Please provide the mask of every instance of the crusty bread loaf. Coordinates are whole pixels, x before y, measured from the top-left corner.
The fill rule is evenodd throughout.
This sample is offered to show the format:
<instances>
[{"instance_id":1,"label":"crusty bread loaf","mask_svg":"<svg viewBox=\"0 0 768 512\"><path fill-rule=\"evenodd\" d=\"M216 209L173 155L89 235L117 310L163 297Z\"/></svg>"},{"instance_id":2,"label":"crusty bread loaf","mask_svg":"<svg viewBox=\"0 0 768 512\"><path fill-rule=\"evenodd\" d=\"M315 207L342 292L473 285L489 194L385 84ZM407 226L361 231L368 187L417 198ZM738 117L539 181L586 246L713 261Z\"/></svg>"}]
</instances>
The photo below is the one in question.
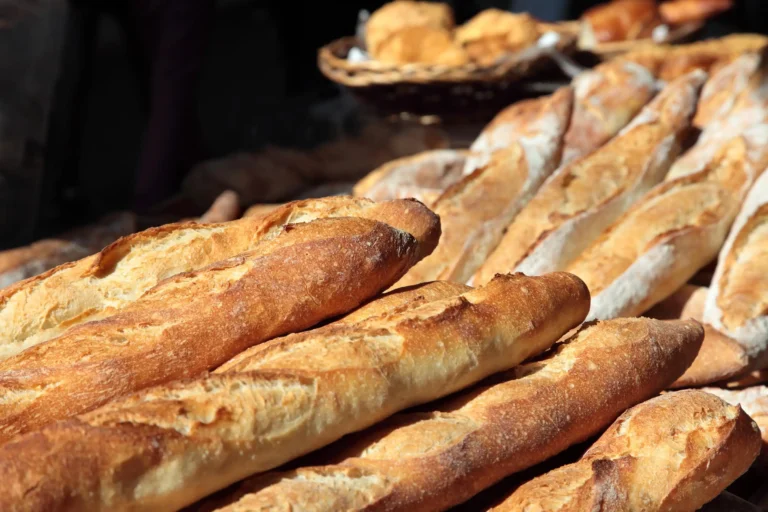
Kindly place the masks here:
<instances>
[{"instance_id":1,"label":"crusty bread loaf","mask_svg":"<svg viewBox=\"0 0 768 512\"><path fill-rule=\"evenodd\" d=\"M675 0L662 3L659 7L660 14L664 22L671 25L679 25L687 23L701 22L713 16L729 9L734 6L734 0Z\"/></svg>"},{"instance_id":2,"label":"crusty bread loaf","mask_svg":"<svg viewBox=\"0 0 768 512\"><path fill-rule=\"evenodd\" d=\"M668 297L661 301L645 312L643 316L664 320L681 319L693 319L699 322L703 322L703 316L704 306L708 289L707 287L698 286L686 284Z\"/></svg>"},{"instance_id":3,"label":"crusty bread loaf","mask_svg":"<svg viewBox=\"0 0 768 512\"><path fill-rule=\"evenodd\" d=\"M368 219L336 218L289 225L276 237L263 241L251 251L193 272L184 273L165 280L116 314L99 321L78 325L60 336L0 362L0 441L91 409L120 395L176 379L195 376L218 366L246 348L276 336L308 328L322 320L348 312L391 285L419 258L418 243L410 234Z\"/></svg>"},{"instance_id":4,"label":"crusty bread loaf","mask_svg":"<svg viewBox=\"0 0 768 512\"><path fill-rule=\"evenodd\" d=\"M749 468L759 452L760 437L754 422L741 410L708 393L692 390L666 394L636 406L622 414L578 462L554 470L523 485L493 511L497 512L531 510L542 512L600 510L617 512L658 511L694 511L713 499Z\"/></svg>"},{"instance_id":5,"label":"crusty bread loaf","mask_svg":"<svg viewBox=\"0 0 768 512\"><path fill-rule=\"evenodd\" d=\"M562 88L551 96L538 99L534 111L530 103L522 106L530 120L519 137L506 148L493 152L488 163L448 189L434 205L434 210L441 217L442 236L435 252L417 265L404 277L400 284L407 285L438 279L466 283L499 242L505 228L555 168L560 158L564 133L567 129L572 107L572 89Z\"/></svg>"},{"instance_id":6,"label":"crusty bread loaf","mask_svg":"<svg viewBox=\"0 0 768 512\"><path fill-rule=\"evenodd\" d=\"M671 168L667 179L672 179L697 172L706 167L719 150L735 136L741 134L755 139L752 145L759 150L768 143L767 131L759 126L768 123L768 50L761 55L744 55L716 75L716 79L707 90L708 95L702 98L698 121L702 124L703 130L697 141ZM758 166L761 172L768 163L763 162L763 166ZM752 136L744 133L749 130L753 130Z\"/></svg>"},{"instance_id":7,"label":"crusty bread loaf","mask_svg":"<svg viewBox=\"0 0 768 512\"><path fill-rule=\"evenodd\" d=\"M756 386L740 390L729 390L718 388L704 388L704 390L720 398L733 405L738 405L753 419L760 429L763 442L760 458L763 465L768 464L768 386L762 386Z\"/></svg>"},{"instance_id":8,"label":"crusty bread loaf","mask_svg":"<svg viewBox=\"0 0 768 512\"><path fill-rule=\"evenodd\" d=\"M271 213L282 206L281 204L256 204L251 206L247 209L243 215L243 217L264 217Z\"/></svg>"},{"instance_id":9,"label":"crusty bread loaf","mask_svg":"<svg viewBox=\"0 0 768 512\"><path fill-rule=\"evenodd\" d=\"M122 236L128 235L136 231L136 219L132 213L123 212L106 217L96 224L73 230L58 237L39 241L27 246L0 252L0 290L20 281L39 275L57 266L86 257L100 250Z\"/></svg>"},{"instance_id":10,"label":"crusty bread loaf","mask_svg":"<svg viewBox=\"0 0 768 512\"><path fill-rule=\"evenodd\" d=\"M649 102L656 92L655 78L647 69L632 62L615 61L603 64L576 77L573 82L574 94L574 105L572 119L565 139L561 165L564 165L597 149L619 132Z\"/></svg>"},{"instance_id":11,"label":"crusty bread loaf","mask_svg":"<svg viewBox=\"0 0 768 512\"><path fill-rule=\"evenodd\" d=\"M470 147L463 171L463 175L468 175L490 163L492 153L507 149L522 137L534 135L538 132L545 132L553 129L552 123L559 122L545 116L547 104L541 97L517 102L499 112L490 123L486 125ZM571 109L568 114L570 118Z\"/></svg>"},{"instance_id":12,"label":"crusty bread loaf","mask_svg":"<svg viewBox=\"0 0 768 512\"><path fill-rule=\"evenodd\" d=\"M380 220L414 235L419 242L420 258L432 251L439 237L439 220L419 202L405 200L377 203L364 199L340 197L289 203L263 219L249 218L221 225L173 224L150 229L118 240L98 253L78 261L60 266L46 273L19 283L0 292L0 360L12 356L27 348L59 335L74 325L106 317L132 303L162 280L180 273L195 270L253 249L262 241L277 236L286 224L305 222L318 218L350 216Z\"/></svg>"},{"instance_id":13,"label":"crusty bread loaf","mask_svg":"<svg viewBox=\"0 0 768 512\"><path fill-rule=\"evenodd\" d=\"M549 179L508 228L501 242L475 276L474 283L482 284L499 272L517 271L529 274L539 274L564 268L576 258L589 244L639 197L662 179L679 150L679 139L688 126L694 111L698 92L705 78L704 73L696 72L670 84L616 137L595 152L560 169Z\"/></svg>"},{"instance_id":14,"label":"crusty bread loaf","mask_svg":"<svg viewBox=\"0 0 768 512\"><path fill-rule=\"evenodd\" d=\"M354 195L358 197L365 197L378 201L411 197L430 205L448 188L461 178L463 169L468 153L462 150L440 149L425 152L392 161L374 170L356 184L353 191Z\"/></svg>"},{"instance_id":15,"label":"crusty bread loaf","mask_svg":"<svg viewBox=\"0 0 768 512\"><path fill-rule=\"evenodd\" d=\"M571 275L560 273L536 278L502 275L485 287L452 298L430 302L413 309L373 318L366 322L288 336L249 350L248 355L220 368L215 374L153 388L114 401L96 410L18 438L0 447L0 510L175 510L249 475L273 468L291 459L329 443L350 432L365 428L401 409L449 394L546 349L561 335L582 320L588 309L588 295L583 283Z\"/></svg>"},{"instance_id":16,"label":"crusty bread loaf","mask_svg":"<svg viewBox=\"0 0 768 512\"><path fill-rule=\"evenodd\" d=\"M661 24L661 20L655 0L614 0L591 7L583 14L581 20L581 33L579 41L580 48L588 49L593 48L601 43L643 39L650 38L655 27Z\"/></svg>"},{"instance_id":17,"label":"crusty bread loaf","mask_svg":"<svg viewBox=\"0 0 768 512\"><path fill-rule=\"evenodd\" d=\"M526 469L599 432L627 408L654 395L677 376L694 357L701 340L701 328L693 322L664 322L646 319L620 319L585 327L546 359L521 366L506 375L494 377L490 385L464 393L437 405L434 412L397 415L378 427L346 441L331 465L305 468L289 473L268 474L245 481L222 499L234 505L223 509L231 512L250 510L303 510L310 511L363 510L444 511L508 475Z\"/></svg>"},{"instance_id":18,"label":"crusty bread loaf","mask_svg":"<svg viewBox=\"0 0 768 512\"><path fill-rule=\"evenodd\" d=\"M593 297L589 319L601 319L639 315L680 288L700 269L716 257L738 212L740 203L752 182L753 171L744 137L736 137L716 156L705 170L660 184L645 195L604 233L568 267L569 271L583 278L588 285ZM768 157L768 145L762 150Z\"/></svg>"}]
</instances>

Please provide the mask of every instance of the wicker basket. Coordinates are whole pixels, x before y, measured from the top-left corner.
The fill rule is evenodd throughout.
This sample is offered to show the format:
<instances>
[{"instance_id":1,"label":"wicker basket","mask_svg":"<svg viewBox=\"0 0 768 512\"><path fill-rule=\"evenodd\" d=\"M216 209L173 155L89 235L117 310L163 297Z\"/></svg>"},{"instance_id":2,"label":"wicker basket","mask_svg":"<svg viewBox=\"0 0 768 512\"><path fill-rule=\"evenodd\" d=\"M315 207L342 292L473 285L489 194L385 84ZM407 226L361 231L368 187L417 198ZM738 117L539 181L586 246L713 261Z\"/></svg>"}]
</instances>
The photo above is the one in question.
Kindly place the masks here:
<instances>
[{"instance_id":1,"label":"wicker basket","mask_svg":"<svg viewBox=\"0 0 768 512\"><path fill-rule=\"evenodd\" d=\"M554 50L536 46L502 58L490 65L482 65L471 63L461 66L452 66L419 64L393 65L372 60L357 62L346 60L351 48L361 47L362 43L355 37L346 37L335 41L320 49L318 56L318 65L323 74L331 80L348 88L358 97L384 114L438 115L442 118L451 117L485 117L486 110L494 112L525 95L527 89L524 82L545 76L549 70L562 77L563 84L569 82L553 63L552 55L554 51L564 54L573 53L576 49L577 33L570 24L562 24L557 31L560 37Z\"/></svg>"}]
</instances>

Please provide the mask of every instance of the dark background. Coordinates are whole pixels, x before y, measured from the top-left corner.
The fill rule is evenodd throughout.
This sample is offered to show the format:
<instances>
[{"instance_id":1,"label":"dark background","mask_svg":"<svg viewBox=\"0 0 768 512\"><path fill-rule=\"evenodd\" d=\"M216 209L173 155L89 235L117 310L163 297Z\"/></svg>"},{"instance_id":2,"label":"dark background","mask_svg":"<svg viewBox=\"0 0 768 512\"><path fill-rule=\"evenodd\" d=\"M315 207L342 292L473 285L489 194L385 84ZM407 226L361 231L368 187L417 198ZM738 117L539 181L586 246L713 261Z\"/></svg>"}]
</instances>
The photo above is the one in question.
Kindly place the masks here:
<instances>
[{"instance_id":1,"label":"dark background","mask_svg":"<svg viewBox=\"0 0 768 512\"><path fill-rule=\"evenodd\" d=\"M42 0L10 3L21 7L14 10L0 4L0 16L15 20L0 29L0 93L0 248L15 246L83 222L92 221L106 212L132 207L135 172L147 119L140 83L142 68L136 57L136 38L120 9L121 0L88 1ZM218 157L241 149L255 150L267 143L296 147L312 147L331 137L317 107L340 93L338 89L320 75L315 64L317 48L336 38L353 33L359 8L375 9L384 1L351 2L218 0L212 16L197 99L202 129L200 157ZM457 0L452 2L459 23L488 6L525 10L544 20L576 19L583 10L599 2L587 0L515 0L511 1ZM720 35L734 31L764 31L768 18L768 3L761 0L740 0L737 8L708 24L704 35Z\"/></svg>"}]
</instances>

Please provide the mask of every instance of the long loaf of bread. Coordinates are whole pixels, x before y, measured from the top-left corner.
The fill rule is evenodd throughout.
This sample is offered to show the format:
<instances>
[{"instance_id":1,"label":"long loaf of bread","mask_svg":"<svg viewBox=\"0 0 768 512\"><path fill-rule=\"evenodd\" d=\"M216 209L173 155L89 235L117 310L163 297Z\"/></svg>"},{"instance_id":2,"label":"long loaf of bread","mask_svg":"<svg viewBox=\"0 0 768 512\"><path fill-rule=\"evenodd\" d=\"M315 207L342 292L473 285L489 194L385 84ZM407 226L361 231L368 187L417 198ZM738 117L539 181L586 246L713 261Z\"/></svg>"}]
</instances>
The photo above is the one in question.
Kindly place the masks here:
<instances>
[{"instance_id":1,"label":"long loaf of bread","mask_svg":"<svg viewBox=\"0 0 768 512\"><path fill-rule=\"evenodd\" d=\"M619 132L652 98L656 92L655 77L645 68L632 62L612 61L598 66L577 76L573 81L574 95L574 107L570 125L565 137L561 166L590 153L600 147Z\"/></svg>"},{"instance_id":2,"label":"long loaf of bread","mask_svg":"<svg viewBox=\"0 0 768 512\"><path fill-rule=\"evenodd\" d=\"M696 118L703 130L695 145L691 148L676 161L670 170L667 179L673 179L698 172L705 168L720 149L734 137L757 125L768 122L768 48L764 53L744 55L715 75L703 92ZM761 145L768 144L768 140L763 139Z\"/></svg>"},{"instance_id":3,"label":"long loaf of bread","mask_svg":"<svg viewBox=\"0 0 768 512\"><path fill-rule=\"evenodd\" d=\"M544 180L555 170L561 156L563 139L571 115L572 103L572 89L562 88L551 96L535 100L536 111L529 101L517 108L526 110L525 114L529 119L526 130L506 148L493 152L488 163L448 189L434 204L434 210L441 217L442 237L434 253L414 267L399 284L407 285L434 280L447 280L466 283L502 238L504 229L533 195Z\"/></svg>"},{"instance_id":4,"label":"long loaf of bread","mask_svg":"<svg viewBox=\"0 0 768 512\"><path fill-rule=\"evenodd\" d=\"M647 319L620 319L586 326L545 359L521 366L506 375L494 378L495 384L463 393L439 405L434 412L399 415L354 440L346 441L334 465L302 468L290 473L268 474L244 482L225 498L233 504L223 510L230 512L251 510L356 511L442 511L463 501L506 476L532 466L599 432L628 407L653 396L679 375L692 360L701 342L702 330L696 322L665 322Z\"/></svg>"},{"instance_id":5,"label":"long loaf of bread","mask_svg":"<svg viewBox=\"0 0 768 512\"><path fill-rule=\"evenodd\" d=\"M144 392L118 399L96 410L25 435L0 447L0 510L175 510L252 474L269 470L353 431L365 428L404 408L449 394L542 351L586 316L589 298L583 283L571 275L560 273L536 278L521 276L500 276L486 287L359 323L292 335L257 347L208 376L149 389Z\"/></svg>"},{"instance_id":6,"label":"long loaf of bread","mask_svg":"<svg viewBox=\"0 0 768 512\"><path fill-rule=\"evenodd\" d=\"M535 274L564 269L572 261L640 196L661 180L679 151L679 139L688 127L695 108L698 91L706 77L703 73L695 72L670 84L618 135L597 151L558 170L544 185L510 225L498 246L476 274L473 283L487 282L495 273L513 271Z\"/></svg>"},{"instance_id":7,"label":"long loaf of bread","mask_svg":"<svg viewBox=\"0 0 768 512\"><path fill-rule=\"evenodd\" d=\"M245 349L279 335L306 329L327 318L346 313L393 284L419 259L419 243L409 234L382 223L366 219L338 218L286 225L282 233L259 244L254 250L194 272L180 274L165 280L113 316L74 327L62 335L0 362L0 441L91 409L121 395L180 378L195 376L218 366Z\"/></svg>"},{"instance_id":8,"label":"long loaf of bread","mask_svg":"<svg viewBox=\"0 0 768 512\"><path fill-rule=\"evenodd\" d=\"M75 262L69 263L0 291L0 360L10 357L29 347L60 335L72 326L106 317L132 303L165 278L185 272L189 272L254 249L261 242L280 234L284 225L328 217L359 217L382 221L416 236L421 257L431 252L439 239L439 221L426 207L415 201L396 201L376 203L366 199L328 198L321 200L298 201L279 208L263 219L250 218L219 225L205 225L190 223L166 225L122 238L98 253Z\"/></svg>"},{"instance_id":9,"label":"long loaf of bread","mask_svg":"<svg viewBox=\"0 0 768 512\"><path fill-rule=\"evenodd\" d=\"M622 414L578 462L556 469L521 486L492 512L520 511L561 512L572 511L603 510L615 512L694 511L713 499L749 468L759 452L760 438L756 425L739 407L731 406L713 395L700 391L682 391L663 395L639 405Z\"/></svg>"},{"instance_id":10,"label":"long loaf of bread","mask_svg":"<svg viewBox=\"0 0 768 512\"><path fill-rule=\"evenodd\" d=\"M697 173L662 183L644 196L591 245L568 269L586 281L593 297L589 319L604 319L622 316L637 316L673 293L699 270L716 257L738 212L740 203L753 181L753 163L749 157L751 141L742 135L732 140L705 169ZM761 149L768 157L768 145Z\"/></svg>"},{"instance_id":11,"label":"long loaf of bread","mask_svg":"<svg viewBox=\"0 0 768 512\"><path fill-rule=\"evenodd\" d=\"M443 149L423 152L416 155L400 158L383 165L370 173L358 182L354 188L354 195L378 201L412 197L428 204L432 204L448 188L461 179L463 169L468 153L462 150Z\"/></svg>"}]
</instances>

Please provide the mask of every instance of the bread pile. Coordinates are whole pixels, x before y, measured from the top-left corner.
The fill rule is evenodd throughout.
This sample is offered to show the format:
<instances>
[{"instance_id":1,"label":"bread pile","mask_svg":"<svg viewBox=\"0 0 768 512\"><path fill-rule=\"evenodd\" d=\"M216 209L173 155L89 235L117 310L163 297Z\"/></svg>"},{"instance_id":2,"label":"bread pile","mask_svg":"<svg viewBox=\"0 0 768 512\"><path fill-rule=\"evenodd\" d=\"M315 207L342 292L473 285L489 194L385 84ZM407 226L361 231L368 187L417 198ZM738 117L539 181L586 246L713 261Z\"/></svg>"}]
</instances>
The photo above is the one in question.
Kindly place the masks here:
<instances>
[{"instance_id":1,"label":"bread pile","mask_svg":"<svg viewBox=\"0 0 768 512\"><path fill-rule=\"evenodd\" d=\"M546 30L546 25L539 22L526 13L517 14L497 9L485 9L463 25L456 27L452 9L447 3L402 0L388 3L373 13L365 25L365 46L370 57L377 61L392 64L418 63L451 66L459 66L472 62L482 65L492 64L500 58L532 46Z\"/></svg>"},{"instance_id":2,"label":"bread pile","mask_svg":"<svg viewBox=\"0 0 768 512\"><path fill-rule=\"evenodd\" d=\"M513 104L486 127L468 151L433 152L378 169L356 189L378 199L339 197L298 201L228 222L170 224L123 237L98 252L0 290L0 510L225 510L229 511L448 510L489 489L498 492L492 510L582 511L695 510L714 500L735 502L724 490L766 456L767 424L768 298L765 267L768 218L768 104L763 100L765 55L745 55L711 77L697 70L660 87L650 71L626 60L604 64L549 96ZM698 142L689 143L695 119L707 119ZM417 194L429 204L403 197ZM711 273L699 273L717 259Z\"/></svg>"}]
</instances>

